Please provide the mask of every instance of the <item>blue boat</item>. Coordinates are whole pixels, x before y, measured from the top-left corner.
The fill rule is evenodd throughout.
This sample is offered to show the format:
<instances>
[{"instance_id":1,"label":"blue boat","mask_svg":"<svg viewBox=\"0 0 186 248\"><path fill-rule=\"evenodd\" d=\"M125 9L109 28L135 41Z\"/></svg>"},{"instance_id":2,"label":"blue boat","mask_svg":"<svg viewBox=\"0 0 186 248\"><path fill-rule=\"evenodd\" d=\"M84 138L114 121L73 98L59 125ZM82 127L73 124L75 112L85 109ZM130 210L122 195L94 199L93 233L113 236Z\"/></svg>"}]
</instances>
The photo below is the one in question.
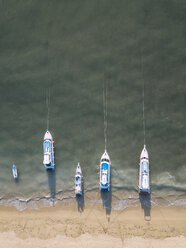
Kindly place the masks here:
<instances>
[{"instance_id":1,"label":"blue boat","mask_svg":"<svg viewBox=\"0 0 186 248\"><path fill-rule=\"evenodd\" d=\"M144 147L141 153L140 159L140 163L139 178L139 193L150 194L150 180L149 163L149 158L147 150L145 144Z\"/></svg>"},{"instance_id":2,"label":"blue boat","mask_svg":"<svg viewBox=\"0 0 186 248\"><path fill-rule=\"evenodd\" d=\"M12 169L12 171L14 179L18 179L18 174L17 169L15 165L16 164L13 164Z\"/></svg>"},{"instance_id":3,"label":"blue boat","mask_svg":"<svg viewBox=\"0 0 186 248\"><path fill-rule=\"evenodd\" d=\"M47 130L44 137L43 148L44 156L43 163L46 169L50 169L54 170L55 166L54 159L54 143L51 133Z\"/></svg>"},{"instance_id":4,"label":"blue boat","mask_svg":"<svg viewBox=\"0 0 186 248\"><path fill-rule=\"evenodd\" d=\"M108 154L106 150L105 151L102 156L100 162L100 190L103 191L109 191L110 189L110 170L111 162Z\"/></svg>"}]
</instances>

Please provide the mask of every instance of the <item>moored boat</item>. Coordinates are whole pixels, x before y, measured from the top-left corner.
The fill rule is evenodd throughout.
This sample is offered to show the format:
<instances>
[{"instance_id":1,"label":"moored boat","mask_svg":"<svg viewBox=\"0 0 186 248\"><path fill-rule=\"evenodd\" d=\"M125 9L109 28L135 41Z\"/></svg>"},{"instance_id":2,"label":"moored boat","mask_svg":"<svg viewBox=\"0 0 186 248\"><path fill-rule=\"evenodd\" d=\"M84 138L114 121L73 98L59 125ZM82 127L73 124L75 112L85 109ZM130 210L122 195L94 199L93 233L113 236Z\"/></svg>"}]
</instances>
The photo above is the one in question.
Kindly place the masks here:
<instances>
[{"instance_id":1,"label":"moored boat","mask_svg":"<svg viewBox=\"0 0 186 248\"><path fill-rule=\"evenodd\" d=\"M82 173L80 165L80 164L79 162L76 169L75 180L75 195L77 196L81 196L83 194L82 185Z\"/></svg>"},{"instance_id":2,"label":"moored boat","mask_svg":"<svg viewBox=\"0 0 186 248\"><path fill-rule=\"evenodd\" d=\"M110 189L110 170L111 162L108 154L106 150L105 151L102 156L100 162L100 190L103 191L109 191Z\"/></svg>"},{"instance_id":3,"label":"moored boat","mask_svg":"<svg viewBox=\"0 0 186 248\"><path fill-rule=\"evenodd\" d=\"M53 169L53 171L55 167L54 158L54 143L51 133L47 130L44 136L43 148L44 156L43 163L46 169Z\"/></svg>"},{"instance_id":4,"label":"moored boat","mask_svg":"<svg viewBox=\"0 0 186 248\"><path fill-rule=\"evenodd\" d=\"M12 171L14 179L18 179L18 174L17 169L15 165L16 164L13 164L12 169Z\"/></svg>"},{"instance_id":5,"label":"moored boat","mask_svg":"<svg viewBox=\"0 0 186 248\"><path fill-rule=\"evenodd\" d=\"M146 148L146 145L144 145L144 147L141 153L140 158L139 179L139 193L145 193L150 194L150 180L149 163L149 159L148 152Z\"/></svg>"}]
</instances>

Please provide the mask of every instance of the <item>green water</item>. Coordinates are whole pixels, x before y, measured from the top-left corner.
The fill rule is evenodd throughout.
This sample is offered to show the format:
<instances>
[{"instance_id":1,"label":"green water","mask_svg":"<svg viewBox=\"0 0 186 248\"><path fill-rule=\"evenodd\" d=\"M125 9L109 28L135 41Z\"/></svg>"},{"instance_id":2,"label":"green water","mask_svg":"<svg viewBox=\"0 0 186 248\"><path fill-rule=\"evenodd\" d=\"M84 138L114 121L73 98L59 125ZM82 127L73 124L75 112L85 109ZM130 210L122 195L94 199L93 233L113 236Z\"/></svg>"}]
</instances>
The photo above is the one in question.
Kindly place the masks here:
<instances>
[{"instance_id":1,"label":"green water","mask_svg":"<svg viewBox=\"0 0 186 248\"><path fill-rule=\"evenodd\" d=\"M152 192L157 189L166 190L173 189L184 192L186 188L186 155L185 150L186 144L185 113L186 87L185 83L186 47L186 34L185 30L186 22L186 0L158 0L154 1L136 0L113 1L109 0L89 1L25 0L0 0L0 142L0 194L9 196L16 195L27 196L31 194L38 195L43 195L50 192L50 183L42 162L43 158L42 143L47 123L46 93L49 88L51 92L50 119L50 130L55 140L56 156L56 166L55 185L56 191L63 190L73 190L74 176L77 163L80 161L84 176L85 189L97 189L99 184L98 168L100 157L104 150L103 117L103 81L107 82L108 88L108 116L107 149L112 162L112 186L116 188L136 191L138 184L138 168L139 158L143 145L142 104L143 79L145 83L145 99L146 143L150 158L151 180ZM16 185L11 174L12 162L17 165L19 172L19 181Z\"/></svg>"}]
</instances>

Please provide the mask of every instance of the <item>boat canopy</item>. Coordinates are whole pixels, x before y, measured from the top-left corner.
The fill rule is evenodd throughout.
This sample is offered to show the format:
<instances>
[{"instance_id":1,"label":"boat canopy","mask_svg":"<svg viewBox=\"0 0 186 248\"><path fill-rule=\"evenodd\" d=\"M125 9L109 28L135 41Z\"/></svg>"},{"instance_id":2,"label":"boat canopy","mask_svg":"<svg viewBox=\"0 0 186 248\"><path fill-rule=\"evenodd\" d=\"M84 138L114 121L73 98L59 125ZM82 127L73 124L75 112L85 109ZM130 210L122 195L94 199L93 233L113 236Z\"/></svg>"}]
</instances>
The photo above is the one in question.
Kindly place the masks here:
<instances>
[{"instance_id":1,"label":"boat canopy","mask_svg":"<svg viewBox=\"0 0 186 248\"><path fill-rule=\"evenodd\" d=\"M147 160L143 160L145 161L142 161L141 166L141 191L144 192L150 192L149 179L149 164Z\"/></svg>"},{"instance_id":2,"label":"boat canopy","mask_svg":"<svg viewBox=\"0 0 186 248\"><path fill-rule=\"evenodd\" d=\"M101 166L101 185L102 183L105 187L108 183L109 179L108 177L109 175L108 176L109 164L107 163L102 163Z\"/></svg>"},{"instance_id":3,"label":"boat canopy","mask_svg":"<svg viewBox=\"0 0 186 248\"><path fill-rule=\"evenodd\" d=\"M108 170L109 168L109 167L108 163L102 163L101 165L101 169L104 170Z\"/></svg>"},{"instance_id":4,"label":"boat canopy","mask_svg":"<svg viewBox=\"0 0 186 248\"><path fill-rule=\"evenodd\" d=\"M149 171L149 166L147 161L142 161L141 168L142 173L148 173Z\"/></svg>"},{"instance_id":5,"label":"boat canopy","mask_svg":"<svg viewBox=\"0 0 186 248\"><path fill-rule=\"evenodd\" d=\"M102 175L106 176L107 174L107 170L102 169L104 170L102 170Z\"/></svg>"},{"instance_id":6,"label":"boat canopy","mask_svg":"<svg viewBox=\"0 0 186 248\"><path fill-rule=\"evenodd\" d=\"M142 188L144 189L148 189L149 187L149 183L148 176L147 175L143 175L142 180Z\"/></svg>"},{"instance_id":7,"label":"boat canopy","mask_svg":"<svg viewBox=\"0 0 186 248\"><path fill-rule=\"evenodd\" d=\"M44 141L43 145L44 151L44 153L51 153L51 141Z\"/></svg>"},{"instance_id":8,"label":"boat canopy","mask_svg":"<svg viewBox=\"0 0 186 248\"><path fill-rule=\"evenodd\" d=\"M76 176L75 179L76 181L80 181L81 178L80 175Z\"/></svg>"}]
</instances>

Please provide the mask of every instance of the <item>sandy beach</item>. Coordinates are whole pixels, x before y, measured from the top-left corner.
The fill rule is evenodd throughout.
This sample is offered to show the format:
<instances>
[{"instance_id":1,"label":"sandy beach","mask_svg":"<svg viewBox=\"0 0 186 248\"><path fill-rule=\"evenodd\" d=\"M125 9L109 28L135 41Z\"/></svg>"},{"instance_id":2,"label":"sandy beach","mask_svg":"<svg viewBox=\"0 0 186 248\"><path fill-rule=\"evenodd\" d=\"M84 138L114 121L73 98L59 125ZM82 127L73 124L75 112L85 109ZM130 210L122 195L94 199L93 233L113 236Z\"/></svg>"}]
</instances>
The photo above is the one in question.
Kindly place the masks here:
<instances>
[{"instance_id":1,"label":"sandy beach","mask_svg":"<svg viewBox=\"0 0 186 248\"><path fill-rule=\"evenodd\" d=\"M76 204L63 205L59 204L53 207L44 208L37 210L32 210L28 209L20 212L13 207L0 206L0 239L2 247L26 247L75 247L79 244L83 247L101 247L105 245L108 247L174 247L186 247L186 208L182 207L152 207L149 217L144 215L144 210L140 207L127 208L121 211L112 210L109 216L101 205L87 205L83 212L78 212Z\"/></svg>"}]
</instances>

